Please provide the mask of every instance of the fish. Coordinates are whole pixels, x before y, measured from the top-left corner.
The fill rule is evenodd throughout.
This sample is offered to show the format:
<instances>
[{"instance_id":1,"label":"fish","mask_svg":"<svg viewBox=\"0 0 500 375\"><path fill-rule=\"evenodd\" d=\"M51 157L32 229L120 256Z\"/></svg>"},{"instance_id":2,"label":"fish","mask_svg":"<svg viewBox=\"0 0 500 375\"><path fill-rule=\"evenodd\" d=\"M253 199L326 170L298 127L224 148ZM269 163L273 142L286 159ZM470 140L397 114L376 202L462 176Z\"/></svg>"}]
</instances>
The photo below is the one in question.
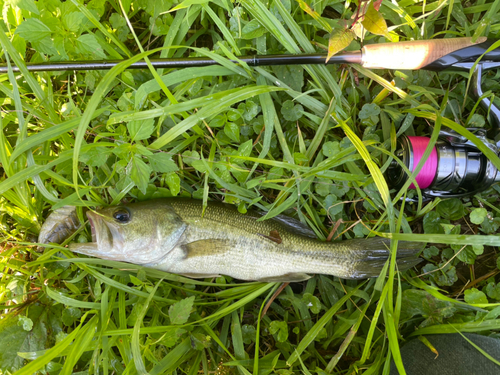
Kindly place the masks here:
<instances>
[{"instance_id":1,"label":"fish","mask_svg":"<svg viewBox=\"0 0 500 375\"><path fill-rule=\"evenodd\" d=\"M330 242L320 241L309 227L294 218L283 215L260 221L264 213L250 209L246 214L241 214L234 205L217 202L209 202L204 213L202 201L180 198L163 198L153 200L104 208L96 211L89 210L86 214L91 227L92 243L69 243L69 249L74 252L107 260L127 262L193 278L205 278L226 275L240 280L274 282L294 282L306 280L316 274L332 275L345 279L362 279L378 276L390 256L388 239L377 237ZM398 270L405 270L419 263L417 255L422 246L418 243L400 241L397 253Z\"/></svg>"}]
</instances>

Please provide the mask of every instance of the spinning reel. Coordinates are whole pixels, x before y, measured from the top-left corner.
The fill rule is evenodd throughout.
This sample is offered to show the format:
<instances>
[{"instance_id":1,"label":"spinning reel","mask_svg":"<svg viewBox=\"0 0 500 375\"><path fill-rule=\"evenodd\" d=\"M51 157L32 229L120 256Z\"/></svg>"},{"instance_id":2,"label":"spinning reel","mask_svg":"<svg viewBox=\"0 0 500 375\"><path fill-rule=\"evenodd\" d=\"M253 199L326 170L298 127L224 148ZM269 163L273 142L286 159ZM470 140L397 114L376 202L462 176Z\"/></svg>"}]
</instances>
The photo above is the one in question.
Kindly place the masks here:
<instances>
[{"instance_id":1,"label":"spinning reel","mask_svg":"<svg viewBox=\"0 0 500 375\"><path fill-rule=\"evenodd\" d=\"M429 198L436 197L448 198L455 197L461 197L474 194L487 189L494 183L500 181L500 174L492 163L477 147L464 137L452 131L440 131L440 138L433 148L429 157L416 177L416 181L424 196ZM430 139L426 137L403 136L398 139L398 148L396 155L410 171L414 171L421 159L429 143ZM387 171L386 175L389 185L398 189L402 187L409 177L397 162L393 161ZM487 138L484 129L468 129L495 153L499 154L499 146ZM413 182L409 189L415 189Z\"/></svg>"},{"instance_id":2,"label":"spinning reel","mask_svg":"<svg viewBox=\"0 0 500 375\"><path fill-rule=\"evenodd\" d=\"M452 130L440 130L439 138L415 179L424 196L428 198L439 197L447 198L452 197L461 197L474 194L487 189L494 183L500 181L500 173L490 160L468 139ZM481 87L482 75L485 71L500 67L500 51L497 49L485 54L480 62L476 65L472 79L473 98L480 99L480 106L489 113L489 121L493 126L493 137L489 138L484 128L468 128L481 142L496 154L500 154L500 110L488 97L482 98L483 92ZM430 70L462 70L469 71L474 68L474 61L484 54L493 43L491 40L486 42L459 50L438 60L430 66L423 68ZM423 155L431 139L424 137L401 136L398 140L398 148L395 154L411 172L415 170ZM385 174L391 187L401 188L407 180L408 176L397 162L393 161ZM416 189L412 182L409 189Z\"/></svg>"}]
</instances>

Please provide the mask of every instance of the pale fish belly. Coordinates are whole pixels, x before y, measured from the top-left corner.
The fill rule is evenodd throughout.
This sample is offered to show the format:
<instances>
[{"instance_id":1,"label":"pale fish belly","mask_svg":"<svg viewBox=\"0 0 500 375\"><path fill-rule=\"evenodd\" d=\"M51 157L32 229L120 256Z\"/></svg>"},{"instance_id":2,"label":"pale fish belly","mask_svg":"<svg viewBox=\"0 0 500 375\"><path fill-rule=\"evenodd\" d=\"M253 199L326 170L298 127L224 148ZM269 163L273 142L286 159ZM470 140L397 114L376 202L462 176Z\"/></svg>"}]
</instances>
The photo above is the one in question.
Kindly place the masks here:
<instances>
[{"instance_id":1,"label":"pale fish belly","mask_svg":"<svg viewBox=\"0 0 500 375\"><path fill-rule=\"evenodd\" d=\"M198 236L188 235L181 239L180 243L172 250L158 263L148 264L146 266L177 274L185 275L191 277L208 277L220 275L226 275L244 280L254 280L261 279L276 273L265 252L269 253L269 246L258 238L241 237L236 241L223 236L217 236L212 233L212 238L208 239Z\"/></svg>"},{"instance_id":2,"label":"pale fish belly","mask_svg":"<svg viewBox=\"0 0 500 375\"><path fill-rule=\"evenodd\" d=\"M271 281L299 281L308 279L312 274L342 274L348 271L345 267L334 263L332 259L326 259L321 252L304 252L291 250L282 244L278 244L264 237L256 235L233 236L224 231L210 233L211 238L207 239L207 232L196 230L188 230L175 248L168 253L161 261L153 264L146 264L145 266L191 277L211 277L221 275L227 275L242 280Z\"/></svg>"}]
</instances>

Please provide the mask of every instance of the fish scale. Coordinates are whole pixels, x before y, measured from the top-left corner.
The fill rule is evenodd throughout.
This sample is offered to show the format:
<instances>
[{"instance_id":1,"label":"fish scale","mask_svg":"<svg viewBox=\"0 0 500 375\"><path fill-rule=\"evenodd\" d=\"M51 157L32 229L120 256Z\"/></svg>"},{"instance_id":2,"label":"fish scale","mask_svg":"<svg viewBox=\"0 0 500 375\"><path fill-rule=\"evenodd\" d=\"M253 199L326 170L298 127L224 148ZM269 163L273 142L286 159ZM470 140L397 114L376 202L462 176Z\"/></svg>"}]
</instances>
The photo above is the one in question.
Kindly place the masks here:
<instances>
[{"instance_id":1,"label":"fish scale","mask_svg":"<svg viewBox=\"0 0 500 375\"><path fill-rule=\"evenodd\" d=\"M356 249L339 243L327 243L294 234L291 229L273 220L257 221L258 216L253 213L242 215L232 206L213 204L207 207L205 215L201 218L201 205L191 202L178 202L173 200L171 204L176 212L188 226L183 242L190 243L210 238L215 239L227 239L231 244L227 252L214 255L208 254L204 256L181 258L183 254L152 265L153 267L180 274L192 274L195 269L207 274L217 269L220 274L232 274L241 279L265 279L282 276L286 278L298 277L305 278L304 274L315 273L336 274L345 277L353 275L353 268L357 253ZM273 230L278 232L283 241L279 244L265 237ZM359 240L350 245L359 244Z\"/></svg>"}]
</instances>

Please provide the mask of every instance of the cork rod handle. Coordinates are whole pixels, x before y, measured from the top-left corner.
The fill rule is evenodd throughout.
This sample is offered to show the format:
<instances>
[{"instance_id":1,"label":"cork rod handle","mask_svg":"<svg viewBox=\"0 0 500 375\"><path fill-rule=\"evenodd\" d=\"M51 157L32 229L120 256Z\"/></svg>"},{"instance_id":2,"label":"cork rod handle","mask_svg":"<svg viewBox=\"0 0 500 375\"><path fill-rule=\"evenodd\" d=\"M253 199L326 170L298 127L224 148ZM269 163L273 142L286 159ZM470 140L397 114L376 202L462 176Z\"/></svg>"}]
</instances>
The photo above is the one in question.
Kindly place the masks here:
<instances>
[{"instance_id":1,"label":"cork rod handle","mask_svg":"<svg viewBox=\"0 0 500 375\"><path fill-rule=\"evenodd\" d=\"M440 58L457 50L487 41L487 37L480 37L474 43L471 38L456 38L402 42L396 43L385 43L369 45L364 46L362 50L362 63L363 67L371 69L415 70L420 69Z\"/></svg>"}]
</instances>

